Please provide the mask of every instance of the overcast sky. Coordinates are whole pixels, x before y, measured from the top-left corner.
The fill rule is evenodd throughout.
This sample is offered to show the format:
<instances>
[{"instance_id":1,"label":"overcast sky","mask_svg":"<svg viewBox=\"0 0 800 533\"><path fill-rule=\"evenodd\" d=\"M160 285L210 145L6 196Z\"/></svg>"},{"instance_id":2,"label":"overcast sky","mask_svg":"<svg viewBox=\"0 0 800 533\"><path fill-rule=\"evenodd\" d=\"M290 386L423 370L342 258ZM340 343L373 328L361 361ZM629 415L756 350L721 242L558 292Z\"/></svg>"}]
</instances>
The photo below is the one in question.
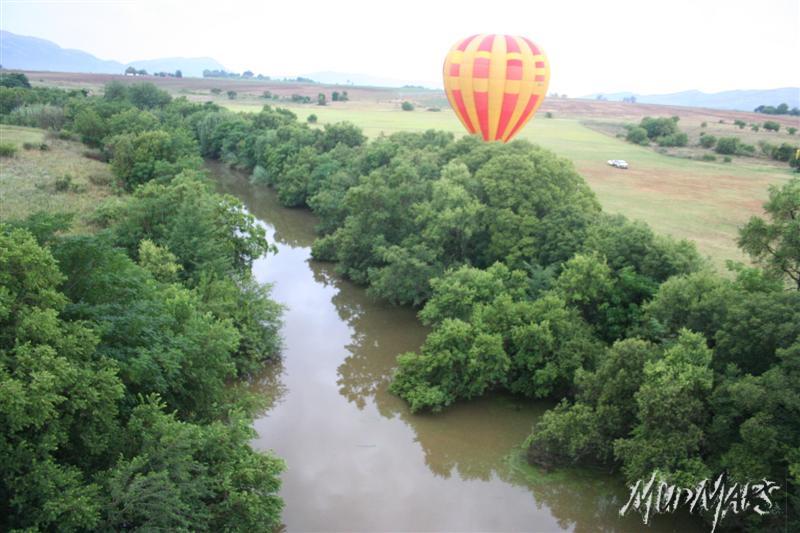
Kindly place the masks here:
<instances>
[{"instance_id":1,"label":"overcast sky","mask_svg":"<svg viewBox=\"0 0 800 533\"><path fill-rule=\"evenodd\" d=\"M527 36L545 50L551 62L551 91L577 96L595 92L631 91L641 93L663 93L691 89L712 91L800 86L800 2L796 0L699 0L639 1L501 0L420 1L280 0L241 1L115 0L105 1L57 0L0 0L0 29L51 40L63 47L81 49L104 59L127 61L173 56L211 56L235 72L248 69L268 75L300 75L317 71L360 73L439 86L443 57L454 42L473 33L506 33Z\"/></svg>"}]
</instances>

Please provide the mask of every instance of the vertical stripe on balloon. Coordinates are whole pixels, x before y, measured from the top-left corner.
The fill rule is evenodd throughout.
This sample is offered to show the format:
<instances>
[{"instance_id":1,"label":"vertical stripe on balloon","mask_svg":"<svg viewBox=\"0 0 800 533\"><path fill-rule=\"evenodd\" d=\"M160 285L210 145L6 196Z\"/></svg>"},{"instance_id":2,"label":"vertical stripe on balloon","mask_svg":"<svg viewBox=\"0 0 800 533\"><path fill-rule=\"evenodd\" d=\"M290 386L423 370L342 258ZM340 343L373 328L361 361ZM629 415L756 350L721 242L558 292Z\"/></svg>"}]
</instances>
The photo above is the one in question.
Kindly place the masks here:
<instances>
[{"instance_id":1,"label":"vertical stripe on balloon","mask_svg":"<svg viewBox=\"0 0 800 533\"><path fill-rule=\"evenodd\" d=\"M479 123L482 135L485 140L489 140L489 127L488 92L484 91L476 91L474 95L476 111L479 118Z\"/></svg>"},{"instance_id":2,"label":"vertical stripe on balloon","mask_svg":"<svg viewBox=\"0 0 800 533\"><path fill-rule=\"evenodd\" d=\"M534 108L538 100L538 95L532 94L521 116L516 124L509 134L509 138L513 137L521 127L525 125L531 116Z\"/></svg>"},{"instance_id":3,"label":"vertical stripe on balloon","mask_svg":"<svg viewBox=\"0 0 800 533\"><path fill-rule=\"evenodd\" d=\"M456 102L456 110L458 114L461 118L465 124L470 133L474 133L476 132L475 128L470 120L469 116L466 109L462 94L460 90L454 90L453 95Z\"/></svg>"},{"instance_id":4,"label":"vertical stripe on balloon","mask_svg":"<svg viewBox=\"0 0 800 533\"><path fill-rule=\"evenodd\" d=\"M503 138L504 134L518 101L518 94L506 93L504 95L501 115L497 133L495 139L500 140Z\"/></svg>"}]
</instances>

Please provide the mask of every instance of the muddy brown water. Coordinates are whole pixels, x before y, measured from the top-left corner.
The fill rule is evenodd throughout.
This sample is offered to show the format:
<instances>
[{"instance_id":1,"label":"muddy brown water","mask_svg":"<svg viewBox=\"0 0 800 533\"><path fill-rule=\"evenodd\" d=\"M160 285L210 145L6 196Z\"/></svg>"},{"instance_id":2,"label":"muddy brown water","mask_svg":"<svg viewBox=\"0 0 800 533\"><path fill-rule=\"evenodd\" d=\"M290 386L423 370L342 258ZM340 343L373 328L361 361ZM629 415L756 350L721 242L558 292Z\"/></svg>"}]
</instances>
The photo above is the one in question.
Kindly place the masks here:
<instances>
[{"instance_id":1,"label":"muddy brown water","mask_svg":"<svg viewBox=\"0 0 800 533\"><path fill-rule=\"evenodd\" d=\"M412 310L388 306L367 297L365 290L335 275L334 265L310 260L316 218L307 210L281 208L273 190L251 186L244 175L216 163L208 163L221 191L236 195L265 228L279 252L257 260L252 268L258 281L273 284L272 297L287 306L282 331L284 350L281 364L267 369L254 386L271 400L271 407L253 422L259 437L252 443L256 449L272 450L287 462L281 493L285 503L283 518L287 531L620 531L701 531L696 522L681 516L660 517L647 528L637 514L620 517L617 510L627 501L628 491L618 477L595 471L571 470L547 473L525 465L520 447L537 419L551 404L498 394L459 404L439 414L411 414L404 402L387 391L397 354L418 349L427 333Z\"/></svg>"}]
</instances>

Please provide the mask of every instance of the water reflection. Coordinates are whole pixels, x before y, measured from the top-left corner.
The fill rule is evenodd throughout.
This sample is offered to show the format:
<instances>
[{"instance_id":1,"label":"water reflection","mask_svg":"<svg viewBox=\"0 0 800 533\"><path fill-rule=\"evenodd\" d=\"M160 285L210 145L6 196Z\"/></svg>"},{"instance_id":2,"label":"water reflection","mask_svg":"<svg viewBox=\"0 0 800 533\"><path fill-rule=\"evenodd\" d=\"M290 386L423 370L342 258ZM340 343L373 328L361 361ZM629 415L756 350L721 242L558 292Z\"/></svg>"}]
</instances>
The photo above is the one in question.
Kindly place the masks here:
<instances>
[{"instance_id":1,"label":"water reflection","mask_svg":"<svg viewBox=\"0 0 800 533\"><path fill-rule=\"evenodd\" d=\"M310 261L309 247L313 239L314 218L306 211L280 208L272 191L251 187L240 174L214 166L221 188L239 197L266 226L280 253L256 261L253 272L260 281L274 283L273 297L289 307L284 319L284 367L269 370L252 389L279 400L254 424L259 436L253 446L273 449L288 462L282 492L287 505L283 516L289 531L563 531L640 531L644 527L637 516L620 519L616 513L628 495L618 479L600 472L564 471L546 474L526 466L519 456L519 448L535 420L551 405L498 394L458 404L441 414L412 415L402 401L387 391L398 353L418 349L427 332L411 310L393 307L368 299L364 290L335 275L334 265ZM692 531L696 523L667 519L650 526L653 531Z\"/></svg>"}]
</instances>

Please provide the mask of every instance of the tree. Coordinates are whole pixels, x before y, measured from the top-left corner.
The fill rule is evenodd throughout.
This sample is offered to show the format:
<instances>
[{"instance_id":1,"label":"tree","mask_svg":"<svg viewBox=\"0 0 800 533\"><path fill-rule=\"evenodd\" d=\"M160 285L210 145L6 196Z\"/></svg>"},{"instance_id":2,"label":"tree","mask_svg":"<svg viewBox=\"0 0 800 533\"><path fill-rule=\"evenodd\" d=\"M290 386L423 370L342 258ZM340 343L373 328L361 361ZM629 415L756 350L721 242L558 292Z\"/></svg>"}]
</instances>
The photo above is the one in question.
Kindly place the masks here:
<instances>
[{"instance_id":1,"label":"tree","mask_svg":"<svg viewBox=\"0 0 800 533\"><path fill-rule=\"evenodd\" d=\"M128 91L126 85L118 81L113 81L108 83L104 86L103 97L107 100L117 101L124 100L128 98Z\"/></svg>"},{"instance_id":2,"label":"tree","mask_svg":"<svg viewBox=\"0 0 800 533\"><path fill-rule=\"evenodd\" d=\"M30 83L27 77L24 73L8 72L0 72L0 87L17 88L25 88L30 89L31 87Z\"/></svg>"},{"instance_id":3,"label":"tree","mask_svg":"<svg viewBox=\"0 0 800 533\"><path fill-rule=\"evenodd\" d=\"M254 75L253 71L247 70L244 73L243 71L242 77L248 79L252 78Z\"/></svg>"},{"instance_id":4,"label":"tree","mask_svg":"<svg viewBox=\"0 0 800 533\"><path fill-rule=\"evenodd\" d=\"M148 74L146 70L144 69L141 69L137 70L137 75L144 76L145 76Z\"/></svg>"},{"instance_id":5,"label":"tree","mask_svg":"<svg viewBox=\"0 0 800 533\"><path fill-rule=\"evenodd\" d=\"M100 339L91 324L66 321L60 315L69 302L57 287L65 280L49 250L41 247L26 230L0 227L0 292L3 296L0 315L0 432L3 445L0 449L0 482L4 511L0 516L0 529L96 529L100 515L102 492L90 473L105 467L118 429L118 403L124 394L115 365L94 353Z\"/></svg>"},{"instance_id":6,"label":"tree","mask_svg":"<svg viewBox=\"0 0 800 533\"><path fill-rule=\"evenodd\" d=\"M622 463L626 478L630 480L648 478L654 470L660 471L665 478L681 486L694 486L698 481L710 477L711 471L699 456L709 421L709 416L705 408L713 383L713 373L710 367L712 353L701 335L683 329L674 345L665 350L663 358L645 363L642 383L635 395L637 418L630 437L617 440L614 445L614 454Z\"/></svg>"},{"instance_id":7,"label":"tree","mask_svg":"<svg viewBox=\"0 0 800 533\"><path fill-rule=\"evenodd\" d=\"M335 102L340 100L339 99L340 93L337 91L333 91L331 96L331 100Z\"/></svg>"},{"instance_id":8,"label":"tree","mask_svg":"<svg viewBox=\"0 0 800 533\"><path fill-rule=\"evenodd\" d=\"M227 93L226 93L229 100L233 100L237 98L238 93L234 90L228 90Z\"/></svg>"},{"instance_id":9,"label":"tree","mask_svg":"<svg viewBox=\"0 0 800 533\"><path fill-rule=\"evenodd\" d=\"M174 77L178 78L182 78L183 77L182 73L183 72L179 69L175 71L174 76Z\"/></svg>"},{"instance_id":10,"label":"tree","mask_svg":"<svg viewBox=\"0 0 800 533\"><path fill-rule=\"evenodd\" d=\"M414 110L414 106L411 102L407 101L403 101L401 105L401 109L404 111L412 111Z\"/></svg>"},{"instance_id":11,"label":"tree","mask_svg":"<svg viewBox=\"0 0 800 533\"><path fill-rule=\"evenodd\" d=\"M770 186L769 200L763 206L770 220L768 221L754 215L740 231L738 245L756 261L770 271L786 276L795 289L800 290L800 178L793 178L781 187Z\"/></svg>"},{"instance_id":12,"label":"tree","mask_svg":"<svg viewBox=\"0 0 800 533\"><path fill-rule=\"evenodd\" d=\"M137 75L138 72L136 68L132 66L130 66L125 69L124 73L126 76L129 75L133 75L133 76Z\"/></svg>"},{"instance_id":13,"label":"tree","mask_svg":"<svg viewBox=\"0 0 800 533\"><path fill-rule=\"evenodd\" d=\"M679 117L665 118L659 118L645 117L640 121L640 126L646 130L648 138L652 140L655 140L661 137L672 135L678 133L677 120L674 120Z\"/></svg>"},{"instance_id":14,"label":"tree","mask_svg":"<svg viewBox=\"0 0 800 533\"><path fill-rule=\"evenodd\" d=\"M127 87L128 98L131 103L140 109L146 109L163 108L173 99L166 91L160 89L152 83L135 83Z\"/></svg>"},{"instance_id":15,"label":"tree","mask_svg":"<svg viewBox=\"0 0 800 533\"><path fill-rule=\"evenodd\" d=\"M156 178L171 178L185 169L196 168L200 163L196 143L184 130L171 133L161 130L119 135L111 139L109 146L112 156L112 170L128 191L133 190L136 186Z\"/></svg>"},{"instance_id":16,"label":"tree","mask_svg":"<svg viewBox=\"0 0 800 533\"><path fill-rule=\"evenodd\" d=\"M635 144L644 145L649 145L649 140L647 130L641 127L636 126L628 129L626 140Z\"/></svg>"},{"instance_id":17,"label":"tree","mask_svg":"<svg viewBox=\"0 0 800 533\"><path fill-rule=\"evenodd\" d=\"M327 102L326 97L324 93L319 93L317 99L317 104L321 106L323 106L327 105Z\"/></svg>"},{"instance_id":18,"label":"tree","mask_svg":"<svg viewBox=\"0 0 800 533\"><path fill-rule=\"evenodd\" d=\"M578 388L577 401L571 405L565 401L542 417L526 442L529 462L550 467L556 464L585 463L610 463L613 458L613 444L616 439L627 437L635 423L637 410L634 398L643 379L645 365L659 356L659 347L639 339L627 339L615 343L602 354L595 371L579 371L576 380Z\"/></svg>"}]
</instances>

